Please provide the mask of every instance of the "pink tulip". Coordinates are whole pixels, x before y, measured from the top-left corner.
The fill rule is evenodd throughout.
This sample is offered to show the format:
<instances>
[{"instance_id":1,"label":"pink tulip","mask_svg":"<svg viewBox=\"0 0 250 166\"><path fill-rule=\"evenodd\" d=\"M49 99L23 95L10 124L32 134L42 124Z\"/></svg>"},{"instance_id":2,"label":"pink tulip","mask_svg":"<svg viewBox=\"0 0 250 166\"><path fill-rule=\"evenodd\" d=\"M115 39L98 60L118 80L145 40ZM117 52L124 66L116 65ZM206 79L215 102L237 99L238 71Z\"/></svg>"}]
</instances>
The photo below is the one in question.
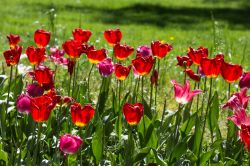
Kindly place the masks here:
<instances>
[{"instance_id":1,"label":"pink tulip","mask_svg":"<svg viewBox=\"0 0 250 166\"><path fill-rule=\"evenodd\" d=\"M241 128L242 123L243 124L248 125L250 125L250 117L247 116L245 109L241 109L239 110L234 112L233 116L229 117L228 119L234 122L234 124L240 128Z\"/></svg>"},{"instance_id":2,"label":"pink tulip","mask_svg":"<svg viewBox=\"0 0 250 166\"><path fill-rule=\"evenodd\" d=\"M250 72L245 72L241 77L239 82L240 88L245 88L243 87L250 88Z\"/></svg>"},{"instance_id":3,"label":"pink tulip","mask_svg":"<svg viewBox=\"0 0 250 166\"><path fill-rule=\"evenodd\" d=\"M176 82L176 80L172 80L171 83L173 84L174 88L175 98L178 103L182 104L186 104L191 101L194 96L199 94L203 91L201 90L196 90L190 91L190 84L188 80L186 82L184 86L181 85Z\"/></svg>"},{"instance_id":4,"label":"pink tulip","mask_svg":"<svg viewBox=\"0 0 250 166\"><path fill-rule=\"evenodd\" d=\"M31 112L31 97L30 99L29 95L25 94L20 94L22 95L18 96L16 103L16 105L18 112L22 113L26 113L27 114Z\"/></svg>"},{"instance_id":5,"label":"pink tulip","mask_svg":"<svg viewBox=\"0 0 250 166\"><path fill-rule=\"evenodd\" d=\"M146 45L141 45L143 46L139 46L137 49L137 54L139 54L143 56L143 57L152 55L152 51L151 48Z\"/></svg>"},{"instance_id":6,"label":"pink tulip","mask_svg":"<svg viewBox=\"0 0 250 166\"><path fill-rule=\"evenodd\" d=\"M79 136L69 135L71 134L65 134L60 137L60 150L66 154L73 154L77 152L81 145L83 141L82 140Z\"/></svg>"},{"instance_id":7,"label":"pink tulip","mask_svg":"<svg viewBox=\"0 0 250 166\"><path fill-rule=\"evenodd\" d=\"M50 47L50 53L51 53L49 57L50 57L51 61L52 61L57 65L62 65L67 66L69 60L66 58L64 58L64 54L65 54L64 50L60 50L56 47L52 47L51 49Z\"/></svg>"},{"instance_id":8,"label":"pink tulip","mask_svg":"<svg viewBox=\"0 0 250 166\"><path fill-rule=\"evenodd\" d=\"M28 84L26 88L28 95L32 97L37 97L43 95L44 91L44 89L37 83L31 83L33 84Z\"/></svg>"},{"instance_id":9,"label":"pink tulip","mask_svg":"<svg viewBox=\"0 0 250 166\"><path fill-rule=\"evenodd\" d=\"M114 70L114 66L111 58L107 58L103 60L97 64L97 68L99 69L99 73L104 77L107 77L112 74Z\"/></svg>"},{"instance_id":10,"label":"pink tulip","mask_svg":"<svg viewBox=\"0 0 250 166\"><path fill-rule=\"evenodd\" d=\"M224 109L228 108L235 112L236 111L240 111L238 110L244 109L246 108L248 104L248 100L250 99L250 96L247 96L247 88L242 88L240 92L237 92L231 95L230 99L227 101L228 102L221 107Z\"/></svg>"}]
</instances>

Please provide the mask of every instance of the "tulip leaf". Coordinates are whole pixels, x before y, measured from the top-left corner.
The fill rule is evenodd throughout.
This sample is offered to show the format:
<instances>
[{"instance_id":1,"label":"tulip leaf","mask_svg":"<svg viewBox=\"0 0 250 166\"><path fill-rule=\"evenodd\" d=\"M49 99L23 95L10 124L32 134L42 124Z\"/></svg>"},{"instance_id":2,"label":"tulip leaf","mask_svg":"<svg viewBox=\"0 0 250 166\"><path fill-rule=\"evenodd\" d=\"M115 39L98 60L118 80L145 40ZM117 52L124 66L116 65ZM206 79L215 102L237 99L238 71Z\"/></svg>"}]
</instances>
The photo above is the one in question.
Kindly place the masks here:
<instances>
[{"instance_id":1,"label":"tulip leaf","mask_svg":"<svg viewBox=\"0 0 250 166\"><path fill-rule=\"evenodd\" d=\"M160 165L164 166L168 164L159 156L158 152L154 149L151 150L153 151L157 164Z\"/></svg>"},{"instance_id":2,"label":"tulip leaf","mask_svg":"<svg viewBox=\"0 0 250 166\"><path fill-rule=\"evenodd\" d=\"M96 130L93 137L92 142L92 150L95 157L96 162L97 166L98 164L101 160L103 153L103 125L101 121L99 121L96 127Z\"/></svg>"},{"instance_id":3,"label":"tulip leaf","mask_svg":"<svg viewBox=\"0 0 250 166\"><path fill-rule=\"evenodd\" d=\"M12 90L14 94L13 98L14 96L14 101L15 101L18 95L21 94L23 88L23 84L22 75L17 76L15 79L12 80L11 90Z\"/></svg>"},{"instance_id":4,"label":"tulip leaf","mask_svg":"<svg viewBox=\"0 0 250 166\"><path fill-rule=\"evenodd\" d=\"M8 156L6 152L2 150L2 144L0 144L0 165L8 165Z\"/></svg>"},{"instance_id":5,"label":"tulip leaf","mask_svg":"<svg viewBox=\"0 0 250 166\"><path fill-rule=\"evenodd\" d=\"M201 129L200 118L198 118L198 114L196 114L196 118L197 116L195 126L194 137L193 146L192 150L196 156L199 156L199 152L201 143L201 139L202 135Z\"/></svg>"},{"instance_id":6,"label":"tulip leaf","mask_svg":"<svg viewBox=\"0 0 250 166\"><path fill-rule=\"evenodd\" d=\"M213 132L218 126L219 109L219 103L218 94L219 93L215 92L214 97L213 95L211 106L209 110L208 117L208 127L211 132Z\"/></svg>"},{"instance_id":7,"label":"tulip leaf","mask_svg":"<svg viewBox=\"0 0 250 166\"><path fill-rule=\"evenodd\" d=\"M151 121L153 117L152 115L151 110L151 109L145 100L143 98L143 103L142 103L144 107L144 113Z\"/></svg>"},{"instance_id":8,"label":"tulip leaf","mask_svg":"<svg viewBox=\"0 0 250 166\"><path fill-rule=\"evenodd\" d=\"M135 157L134 155L134 160L132 161L137 162L144 159L148 154L150 152L151 148L147 147L140 149L138 153L136 153Z\"/></svg>"},{"instance_id":9,"label":"tulip leaf","mask_svg":"<svg viewBox=\"0 0 250 166\"><path fill-rule=\"evenodd\" d=\"M183 134L183 138L184 137L190 132L192 128L195 124L197 116L196 117L197 113L198 112L195 113L188 118L182 125L180 129Z\"/></svg>"},{"instance_id":10,"label":"tulip leaf","mask_svg":"<svg viewBox=\"0 0 250 166\"><path fill-rule=\"evenodd\" d=\"M169 160L172 165L177 159L179 159L185 152L186 154L187 148L187 144L185 140L185 138L183 141L178 143L174 148L170 156L170 160Z\"/></svg>"},{"instance_id":11,"label":"tulip leaf","mask_svg":"<svg viewBox=\"0 0 250 166\"><path fill-rule=\"evenodd\" d=\"M213 151L209 151L207 152L202 154L199 160L199 165L206 165L206 162L209 161L209 160L213 153Z\"/></svg>"}]
</instances>

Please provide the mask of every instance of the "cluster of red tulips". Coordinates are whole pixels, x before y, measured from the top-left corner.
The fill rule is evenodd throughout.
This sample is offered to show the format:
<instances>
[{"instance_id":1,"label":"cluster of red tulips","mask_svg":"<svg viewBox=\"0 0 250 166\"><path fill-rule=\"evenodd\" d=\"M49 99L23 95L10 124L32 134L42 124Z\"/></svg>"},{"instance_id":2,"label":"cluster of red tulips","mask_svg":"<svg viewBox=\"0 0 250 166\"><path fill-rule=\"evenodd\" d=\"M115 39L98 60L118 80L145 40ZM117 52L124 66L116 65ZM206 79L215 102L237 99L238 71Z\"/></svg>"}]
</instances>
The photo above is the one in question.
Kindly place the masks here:
<instances>
[{"instance_id":1,"label":"cluster of red tulips","mask_svg":"<svg viewBox=\"0 0 250 166\"><path fill-rule=\"evenodd\" d=\"M104 31L104 38L113 48L113 57L108 57L108 51L104 48L98 49L88 43L91 36L92 32L88 30L84 30L80 28L73 29L73 39L66 40L62 45L62 51L57 47L49 47L48 45L51 37L51 33L41 29L35 31L34 36L34 40L36 47L32 46L28 46L25 53L31 65L33 65L33 70L28 72L26 76L32 79L27 85L23 93L18 96L16 103L17 110L21 113L30 114L35 122L41 123L48 120L52 110L56 107L70 107L70 111L73 124L79 127L85 127L95 115L95 109L93 105L89 103L79 103L71 96L70 91L71 78L74 74L77 62L80 57L85 55L88 60L92 65L90 72L95 65L101 76L105 78L110 76L113 72L119 82L126 80L132 67L134 75L140 77L143 82L143 77L152 73L150 79L152 86L157 85L159 72L159 64L155 63L158 59L158 62L168 54L173 49L171 45L158 41L151 41L151 48L145 45L137 48L135 58L130 61L130 65L126 66L124 62L128 57L132 55L135 49L129 45L121 44L122 36L122 32L118 29L111 29ZM224 58L224 54L218 54L213 58L209 58L207 48L200 47L196 50L190 47L186 56L177 56L178 66L184 67L184 85L180 84L175 80L170 81L173 84L176 101L182 106L192 101L194 96L204 92L198 88L194 90L190 90L190 83L186 77L186 75L197 83L201 81L201 78L210 78L210 93L212 90L212 79L217 78L220 74L229 84L235 82L240 79L240 84L241 91L231 95L228 101L222 108L230 108L233 112L233 116L229 117L239 128L239 136L246 146L250 151L250 118L246 113L247 103L250 98L247 94L247 89L250 88L250 72L243 73L243 69L240 65L228 63ZM68 96L63 96L57 93L55 83L55 72L45 65L46 58L58 65L62 65L67 67L70 79ZM7 65L10 66L12 71L13 66L18 65L22 52L23 47L19 45L20 39L19 35L10 34L8 37L10 49L3 52ZM144 114L143 95L142 91L142 101L131 104L126 102L123 106L119 106L121 109L126 120L129 125L137 125L140 121ZM64 153L71 154L77 152L83 142L81 137L65 133L60 139L60 148ZM197 65L197 71L193 71L193 64ZM91 96L87 93L88 101L91 101ZM202 135L207 121L205 120ZM63 57L66 52L68 58ZM210 104L211 93L208 102Z\"/></svg>"}]
</instances>

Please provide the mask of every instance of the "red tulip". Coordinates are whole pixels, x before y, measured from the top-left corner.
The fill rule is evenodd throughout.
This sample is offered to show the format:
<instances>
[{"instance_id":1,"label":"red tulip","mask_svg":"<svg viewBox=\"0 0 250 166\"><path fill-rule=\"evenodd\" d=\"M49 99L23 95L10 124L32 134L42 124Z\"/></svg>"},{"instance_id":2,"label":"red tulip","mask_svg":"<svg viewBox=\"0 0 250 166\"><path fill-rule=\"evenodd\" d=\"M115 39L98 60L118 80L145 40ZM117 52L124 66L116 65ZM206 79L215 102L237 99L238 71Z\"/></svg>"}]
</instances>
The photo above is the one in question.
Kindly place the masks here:
<instances>
[{"instance_id":1,"label":"red tulip","mask_svg":"<svg viewBox=\"0 0 250 166\"><path fill-rule=\"evenodd\" d=\"M73 73L76 62L76 61L69 58L68 59L68 64L67 62L68 72L71 76Z\"/></svg>"},{"instance_id":2,"label":"red tulip","mask_svg":"<svg viewBox=\"0 0 250 166\"><path fill-rule=\"evenodd\" d=\"M55 105L54 105L53 101L49 96L45 94L46 95L44 95L37 97L31 99L31 114L34 121L38 122L42 122L47 121L49 117L51 112Z\"/></svg>"},{"instance_id":3,"label":"red tulip","mask_svg":"<svg viewBox=\"0 0 250 166\"><path fill-rule=\"evenodd\" d=\"M63 48L66 53L67 54L68 54L71 59L79 58L81 54L82 47L80 42L73 40L68 40L66 41L62 44L62 46Z\"/></svg>"},{"instance_id":4,"label":"red tulip","mask_svg":"<svg viewBox=\"0 0 250 166\"><path fill-rule=\"evenodd\" d=\"M109 30L105 30L104 33L104 37L108 43L113 45L119 43L122 37L122 31L121 33L120 29L114 29L116 30L112 29L107 29Z\"/></svg>"},{"instance_id":5,"label":"red tulip","mask_svg":"<svg viewBox=\"0 0 250 166\"><path fill-rule=\"evenodd\" d=\"M137 103L133 104L125 103L123 107L123 113L127 122L131 125L135 125L139 123L140 120L144 113L144 107L141 103Z\"/></svg>"},{"instance_id":6,"label":"red tulip","mask_svg":"<svg viewBox=\"0 0 250 166\"><path fill-rule=\"evenodd\" d=\"M201 76L199 74L195 74L192 70L193 69L186 69L185 71L189 77L190 78L195 81L198 82L200 82Z\"/></svg>"},{"instance_id":7,"label":"red tulip","mask_svg":"<svg viewBox=\"0 0 250 166\"><path fill-rule=\"evenodd\" d=\"M224 79L225 80L230 83L237 81L242 75L242 66L234 64L230 64L230 63L223 62L221 68L221 74Z\"/></svg>"},{"instance_id":8,"label":"red tulip","mask_svg":"<svg viewBox=\"0 0 250 166\"><path fill-rule=\"evenodd\" d=\"M88 53L88 52L95 49L93 45L83 44L81 46L81 53L89 54Z\"/></svg>"},{"instance_id":9,"label":"red tulip","mask_svg":"<svg viewBox=\"0 0 250 166\"><path fill-rule=\"evenodd\" d=\"M21 39L19 35L15 35L11 34L8 36L7 35L7 40L8 38L10 48L15 48L20 41L20 39Z\"/></svg>"},{"instance_id":10,"label":"red tulip","mask_svg":"<svg viewBox=\"0 0 250 166\"><path fill-rule=\"evenodd\" d=\"M174 80L172 80L171 83L173 84L174 88L175 98L178 103L182 104L186 104L192 100L194 96L199 94L202 93L202 90L194 90L190 91L190 84L188 80L186 82L184 86L183 86L179 84Z\"/></svg>"},{"instance_id":11,"label":"red tulip","mask_svg":"<svg viewBox=\"0 0 250 166\"><path fill-rule=\"evenodd\" d=\"M77 126L82 127L87 125L89 121L93 118L95 111L93 107L91 106L93 105L88 104L84 106L82 106L78 103L75 102L71 107L70 109L73 123Z\"/></svg>"},{"instance_id":12,"label":"red tulip","mask_svg":"<svg viewBox=\"0 0 250 166\"><path fill-rule=\"evenodd\" d=\"M214 57L216 58L211 59L205 58L207 57L203 58L202 59L200 64L203 72L208 78L216 78L221 72L221 66L224 60L222 60L224 59L218 56Z\"/></svg>"},{"instance_id":13,"label":"red tulip","mask_svg":"<svg viewBox=\"0 0 250 166\"><path fill-rule=\"evenodd\" d=\"M153 85L154 83L157 87L158 83L158 71L156 70L155 69L152 73L151 77L150 78L151 84Z\"/></svg>"},{"instance_id":14,"label":"red tulip","mask_svg":"<svg viewBox=\"0 0 250 166\"><path fill-rule=\"evenodd\" d=\"M44 90L49 90L53 88L54 88L54 82L53 78L54 76L54 72L49 69L48 67L44 66L41 66L37 67L34 71L34 76L35 80L39 83L38 84L44 88Z\"/></svg>"},{"instance_id":15,"label":"red tulip","mask_svg":"<svg viewBox=\"0 0 250 166\"><path fill-rule=\"evenodd\" d=\"M129 73L131 69L131 65L130 65L127 67L123 66L120 64L116 64L115 67L115 74L117 79L120 80L125 80L129 74Z\"/></svg>"},{"instance_id":16,"label":"red tulip","mask_svg":"<svg viewBox=\"0 0 250 166\"><path fill-rule=\"evenodd\" d=\"M89 39L92 34L93 33L89 30L84 30L80 28L77 28L72 31L72 32L74 39L75 40L81 43L85 43L88 42Z\"/></svg>"},{"instance_id":17,"label":"red tulip","mask_svg":"<svg viewBox=\"0 0 250 166\"><path fill-rule=\"evenodd\" d=\"M133 66L136 71L139 75L143 76L149 73L152 68L155 61L154 60L152 56L147 56L145 57L139 56L134 59L132 61Z\"/></svg>"},{"instance_id":18,"label":"red tulip","mask_svg":"<svg viewBox=\"0 0 250 166\"><path fill-rule=\"evenodd\" d=\"M3 54L6 62L7 66L12 66L18 64L19 62L22 51L22 47L21 46L17 46L15 47L5 51L4 52Z\"/></svg>"},{"instance_id":19,"label":"red tulip","mask_svg":"<svg viewBox=\"0 0 250 166\"><path fill-rule=\"evenodd\" d=\"M130 54L131 56L132 52L133 54L134 48L127 45L125 45L115 44L114 49L114 56L119 60L124 60L129 57Z\"/></svg>"},{"instance_id":20,"label":"red tulip","mask_svg":"<svg viewBox=\"0 0 250 166\"><path fill-rule=\"evenodd\" d=\"M172 46L169 44L164 44L159 41L152 41L151 43L151 47L153 55L160 59L161 59L167 55L167 53L171 51L172 50Z\"/></svg>"},{"instance_id":21,"label":"red tulip","mask_svg":"<svg viewBox=\"0 0 250 166\"><path fill-rule=\"evenodd\" d=\"M243 109L240 109L234 112L234 114L230 117L227 119L230 120L239 128L241 128L242 124L246 124L250 125L250 117L247 116L246 110L242 108Z\"/></svg>"},{"instance_id":22,"label":"red tulip","mask_svg":"<svg viewBox=\"0 0 250 166\"><path fill-rule=\"evenodd\" d=\"M72 154L76 153L79 149L82 143L83 143L82 139L78 136L71 135L69 134L65 134L60 137L60 150L66 154Z\"/></svg>"},{"instance_id":23,"label":"red tulip","mask_svg":"<svg viewBox=\"0 0 250 166\"><path fill-rule=\"evenodd\" d=\"M239 136L241 140L245 145L246 149L250 152L250 125L249 123L247 124L242 124L241 126L241 130L239 132ZM248 120L250 120L249 118Z\"/></svg>"},{"instance_id":24,"label":"red tulip","mask_svg":"<svg viewBox=\"0 0 250 166\"><path fill-rule=\"evenodd\" d=\"M47 46L50 40L50 36L51 36L50 32L48 32L42 29L39 29L35 31L34 36L34 40L37 46L38 47L42 47L42 48L46 46L46 44Z\"/></svg>"},{"instance_id":25,"label":"red tulip","mask_svg":"<svg viewBox=\"0 0 250 166\"><path fill-rule=\"evenodd\" d=\"M196 50L190 47L189 50L188 54L187 52L188 55L192 60L194 64L199 65L200 65L200 63L203 57L208 57L208 49L203 47L200 47Z\"/></svg>"},{"instance_id":26,"label":"red tulip","mask_svg":"<svg viewBox=\"0 0 250 166\"><path fill-rule=\"evenodd\" d=\"M178 62L177 65L185 68L189 68L193 63L192 59L187 56L178 56L176 57Z\"/></svg>"},{"instance_id":27,"label":"red tulip","mask_svg":"<svg viewBox=\"0 0 250 166\"><path fill-rule=\"evenodd\" d=\"M87 54L88 59L90 62L91 63L96 64L100 62L105 59L106 59L107 55L107 53L106 49L101 49L99 50L90 50Z\"/></svg>"},{"instance_id":28,"label":"red tulip","mask_svg":"<svg viewBox=\"0 0 250 166\"><path fill-rule=\"evenodd\" d=\"M246 88L244 87L249 88L250 88L250 72L245 72L240 79L239 84L240 88Z\"/></svg>"},{"instance_id":29,"label":"red tulip","mask_svg":"<svg viewBox=\"0 0 250 166\"><path fill-rule=\"evenodd\" d=\"M33 46L29 46L26 50L26 54L29 60L32 65L37 65L44 61L47 57L45 54L45 48L34 48Z\"/></svg>"}]
</instances>

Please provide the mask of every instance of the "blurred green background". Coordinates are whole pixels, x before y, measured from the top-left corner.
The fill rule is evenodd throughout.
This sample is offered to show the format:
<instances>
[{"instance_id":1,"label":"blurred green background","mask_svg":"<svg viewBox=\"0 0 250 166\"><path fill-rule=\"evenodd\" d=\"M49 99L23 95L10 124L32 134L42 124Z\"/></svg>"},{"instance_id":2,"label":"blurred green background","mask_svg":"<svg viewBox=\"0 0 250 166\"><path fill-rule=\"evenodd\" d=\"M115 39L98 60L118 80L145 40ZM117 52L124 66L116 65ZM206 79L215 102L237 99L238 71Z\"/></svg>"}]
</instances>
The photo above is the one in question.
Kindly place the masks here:
<instances>
[{"instance_id":1,"label":"blurred green background","mask_svg":"<svg viewBox=\"0 0 250 166\"><path fill-rule=\"evenodd\" d=\"M100 0L96 1L92 0L69 0L65 1L57 0L44 0L40 1L34 0L0 0L1 23L0 30L0 50L2 51L8 47L5 36L11 32L22 36L22 44L26 46L33 43L33 32L38 28L44 28L51 31L51 22L49 18L52 16L57 38L60 45L64 39L70 38L72 29L79 26L79 21L81 17L81 27L85 29L89 29L93 31L92 41L98 40L102 44L104 41L102 33L105 29L112 28L120 28L123 33L123 41L135 47L144 44L150 44L151 40L159 39L174 44L174 53L179 54L185 54L188 47L191 46L195 47L202 45L212 48L214 41L218 44L216 52L220 51L232 55L230 58L241 55L250 36L250 4L248 0L175 0L142 0ZM250 58L250 48L246 47L246 57ZM239 63L242 58L238 58L234 60ZM214 34L214 22L216 31ZM215 22L211 20L214 17Z\"/></svg>"}]
</instances>

